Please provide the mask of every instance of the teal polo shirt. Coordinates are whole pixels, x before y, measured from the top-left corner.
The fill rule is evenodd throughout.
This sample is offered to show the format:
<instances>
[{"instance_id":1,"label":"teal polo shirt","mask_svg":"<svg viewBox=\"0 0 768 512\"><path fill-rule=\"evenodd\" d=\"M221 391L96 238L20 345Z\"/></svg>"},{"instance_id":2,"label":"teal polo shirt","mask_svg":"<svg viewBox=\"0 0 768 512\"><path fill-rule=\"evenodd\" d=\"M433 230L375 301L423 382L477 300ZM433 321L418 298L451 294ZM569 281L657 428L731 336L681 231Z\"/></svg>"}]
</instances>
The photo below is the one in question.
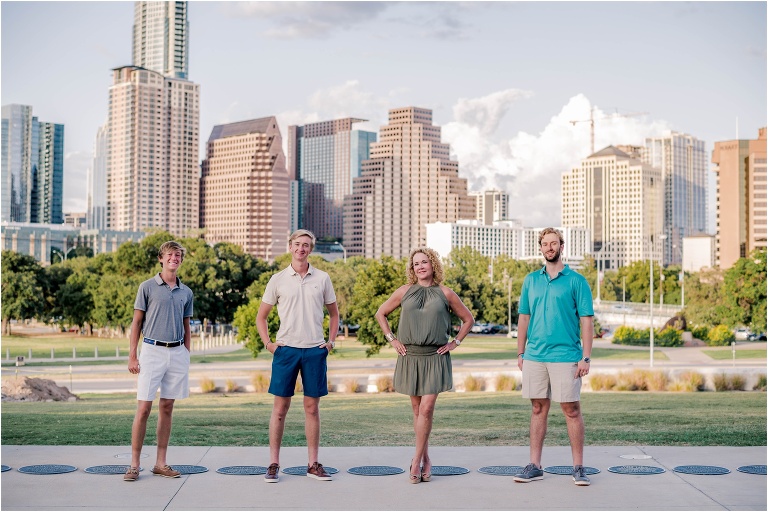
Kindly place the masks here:
<instances>
[{"instance_id":1,"label":"teal polo shirt","mask_svg":"<svg viewBox=\"0 0 768 512\"><path fill-rule=\"evenodd\" d=\"M580 317L594 316L591 291L585 277L566 266L551 280L545 267L526 276L523 285L518 310L519 314L530 315L524 359L539 362L578 362L582 357L582 348L580 334Z\"/></svg>"}]
</instances>

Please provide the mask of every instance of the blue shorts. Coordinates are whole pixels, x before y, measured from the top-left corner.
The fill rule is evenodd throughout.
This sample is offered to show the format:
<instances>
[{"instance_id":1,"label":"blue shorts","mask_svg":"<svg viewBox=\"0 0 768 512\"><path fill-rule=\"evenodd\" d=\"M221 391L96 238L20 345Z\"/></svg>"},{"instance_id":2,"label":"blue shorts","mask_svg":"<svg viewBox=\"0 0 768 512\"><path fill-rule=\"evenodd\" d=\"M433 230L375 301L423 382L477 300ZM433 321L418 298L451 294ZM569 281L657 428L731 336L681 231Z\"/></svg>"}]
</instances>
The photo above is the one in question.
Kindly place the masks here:
<instances>
[{"instance_id":1,"label":"blue shorts","mask_svg":"<svg viewBox=\"0 0 768 512\"><path fill-rule=\"evenodd\" d=\"M274 395L282 397L293 397L298 374L301 373L303 392L304 396L318 398L328 394L327 379L327 356L329 352L325 347L303 348L297 348L285 346L279 346L273 355L271 381L268 392Z\"/></svg>"}]
</instances>

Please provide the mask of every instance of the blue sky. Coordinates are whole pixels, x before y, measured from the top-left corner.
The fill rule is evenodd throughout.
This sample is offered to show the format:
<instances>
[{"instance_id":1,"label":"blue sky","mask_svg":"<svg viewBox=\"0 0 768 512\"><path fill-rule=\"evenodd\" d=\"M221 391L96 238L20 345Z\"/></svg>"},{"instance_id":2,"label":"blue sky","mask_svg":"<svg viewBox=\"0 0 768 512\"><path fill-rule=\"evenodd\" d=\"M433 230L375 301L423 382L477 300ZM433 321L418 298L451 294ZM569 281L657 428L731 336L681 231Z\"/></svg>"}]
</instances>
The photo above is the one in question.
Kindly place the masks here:
<instances>
[{"instance_id":1,"label":"blue sky","mask_svg":"<svg viewBox=\"0 0 768 512\"><path fill-rule=\"evenodd\" d=\"M560 223L560 176L589 154L589 122L572 125L568 121L588 119L591 106L596 109L596 150L610 144L642 144L645 137L673 130L688 133L706 141L708 153L719 139L756 138L758 128L766 125L766 2L328 2L195 2L190 2L190 79L201 84L201 152L214 124L277 115L284 136L289 125L355 115L371 121L362 127L375 131L386 122L387 109L411 105L430 108L472 190L496 185L510 192L512 215L530 226ZM112 68L131 63L133 2L5 2L1 4L1 102L29 104L41 120L65 123L65 211L85 211L85 170L90 166L96 129L105 121ZM615 114L647 113L617 118Z\"/></svg>"}]
</instances>

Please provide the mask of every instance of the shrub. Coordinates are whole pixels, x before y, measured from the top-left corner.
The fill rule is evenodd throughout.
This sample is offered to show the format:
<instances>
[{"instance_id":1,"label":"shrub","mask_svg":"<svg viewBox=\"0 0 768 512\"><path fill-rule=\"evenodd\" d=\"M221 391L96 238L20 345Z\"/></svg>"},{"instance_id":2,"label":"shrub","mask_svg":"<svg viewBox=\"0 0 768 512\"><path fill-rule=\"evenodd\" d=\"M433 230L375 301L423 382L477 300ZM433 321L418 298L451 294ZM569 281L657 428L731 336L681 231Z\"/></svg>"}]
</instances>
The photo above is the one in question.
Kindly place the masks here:
<instances>
[{"instance_id":1,"label":"shrub","mask_svg":"<svg viewBox=\"0 0 768 512\"><path fill-rule=\"evenodd\" d=\"M692 371L687 371L682 373L669 389L673 391L685 391L690 392L703 390L704 384L704 376L698 372Z\"/></svg>"},{"instance_id":2,"label":"shrub","mask_svg":"<svg viewBox=\"0 0 768 512\"><path fill-rule=\"evenodd\" d=\"M225 385L225 392L229 393L233 393L239 391L240 387L238 385L234 380L228 379L227 378Z\"/></svg>"},{"instance_id":3,"label":"shrub","mask_svg":"<svg viewBox=\"0 0 768 512\"><path fill-rule=\"evenodd\" d=\"M589 383L593 391L609 391L613 389L617 384L617 379L613 375L607 374L592 374L589 379Z\"/></svg>"},{"instance_id":4,"label":"shrub","mask_svg":"<svg viewBox=\"0 0 768 512\"><path fill-rule=\"evenodd\" d=\"M355 378L350 378L346 380L345 380L344 384L345 382L346 391L350 393L356 393L360 391L360 387L357 379Z\"/></svg>"},{"instance_id":5,"label":"shrub","mask_svg":"<svg viewBox=\"0 0 768 512\"><path fill-rule=\"evenodd\" d=\"M665 371L655 371L645 370L645 379L648 391L666 391L669 383L669 378Z\"/></svg>"},{"instance_id":6,"label":"shrub","mask_svg":"<svg viewBox=\"0 0 768 512\"><path fill-rule=\"evenodd\" d=\"M676 347L685 345L682 339L682 332L670 326L665 328L656 334L655 339L655 344L659 346L668 347Z\"/></svg>"},{"instance_id":7,"label":"shrub","mask_svg":"<svg viewBox=\"0 0 768 512\"><path fill-rule=\"evenodd\" d=\"M379 376L376 381L377 388L379 392L394 392L393 378L390 376Z\"/></svg>"},{"instance_id":8,"label":"shrub","mask_svg":"<svg viewBox=\"0 0 768 512\"><path fill-rule=\"evenodd\" d=\"M216 391L216 386L213 380L206 377L200 378L200 385L202 393L212 393Z\"/></svg>"},{"instance_id":9,"label":"shrub","mask_svg":"<svg viewBox=\"0 0 768 512\"><path fill-rule=\"evenodd\" d=\"M726 391L730 388L728 386L729 384L727 376L723 373L721 373L714 376L713 379L714 386L716 391Z\"/></svg>"},{"instance_id":10,"label":"shrub","mask_svg":"<svg viewBox=\"0 0 768 512\"><path fill-rule=\"evenodd\" d=\"M465 391L483 391L485 384L485 380L480 377L475 377L470 374L465 378L464 383Z\"/></svg>"},{"instance_id":11,"label":"shrub","mask_svg":"<svg viewBox=\"0 0 768 512\"><path fill-rule=\"evenodd\" d=\"M637 330L631 327L625 326L620 326L615 329L613 339L613 343L620 344L631 344L637 336Z\"/></svg>"},{"instance_id":12,"label":"shrub","mask_svg":"<svg viewBox=\"0 0 768 512\"><path fill-rule=\"evenodd\" d=\"M633 370L630 372L620 372L617 379L616 390L621 391L645 391L648 389L647 385L645 372L642 370Z\"/></svg>"},{"instance_id":13,"label":"shrub","mask_svg":"<svg viewBox=\"0 0 768 512\"><path fill-rule=\"evenodd\" d=\"M263 372L257 372L252 376L251 381L255 392L259 393L263 393L268 391L270 378L269 375Z\"/></svg>"},{"instance_id":14,"label":"shrub","mask_svg":"<svg viewBox=\"0 0 768 512\"><path fill-rule=\"evenodd\" d=\"M740 391L744 390L746 383L745 377L740 374L732 374L729 379L729 388L736 391Z\"/></svg>"},{"instance_id":15,"label":"shrub","mask_svg":"<svg viewBox=\"0 0 768 512\"><path fill-rule=\"evenodd\" d=\"M766 374L760 374L756 383L753 387L753 391L754 390L766 391Z\"/></svg>"},{"instance_id":16,"label":"shrub","mask_svg":"<svg viewBox=\"0 0 768 512\"><path fill-rule=\"evenodd\" d=\"M705 326L698 326L691 329L692 335L695 338L705 342L709 341L708 335L709 331L709 328Z\"/></svg>"},{"instance_id":17,"label":"shrub","mask_svg":"<svg viewBox=\"0 0 768 512\"><path fill-rule=\"evenodd\" d=\"M516 380L513 376L501 374L496 377L495 383L495 387L496 391L513 391L517 389L517 384Z\"/></svg>"},{"instance_id":18,"label":"shrub","mask_svg":"<svg viewBox=\"0 0 768 512\"><path fill-rule=\"evenodd\" d=\"M722 324L720 324L709 330L707 344L711 346L725 346L730 345L731 342L735 340L735 336L728 327Z\"/></svg>"},{"instance_id":19,"label":"shrub","mask_svg":"<svg viewBox=\"0 0 768 512\"><path fill-rule=\"evenodd\" d=\"M302 377L298 377L294 389L295 393L303 393L303 384L301 378Z\"/></svg>"}]
</instances>

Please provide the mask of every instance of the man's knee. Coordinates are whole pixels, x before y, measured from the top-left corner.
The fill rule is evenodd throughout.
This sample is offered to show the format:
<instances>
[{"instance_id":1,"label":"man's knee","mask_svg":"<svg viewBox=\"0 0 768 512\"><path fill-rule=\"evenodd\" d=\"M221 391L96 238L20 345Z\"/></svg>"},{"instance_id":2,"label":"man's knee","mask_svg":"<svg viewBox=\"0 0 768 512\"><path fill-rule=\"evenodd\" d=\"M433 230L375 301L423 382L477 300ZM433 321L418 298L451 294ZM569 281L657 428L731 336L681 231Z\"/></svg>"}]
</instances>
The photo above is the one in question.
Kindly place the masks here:
<instances>
[{"instance_id":1,"label":"man's knee","mask_svg":"<svg viewBox=\"0 0 768 512\"><path fill-rule=\"evenodd\" d=\"M152 401L141 401L141 399L138 403L135 418L140 421L146 422L150 415L152 407Z\"/></svg>"},{"instance_id":2,"label":"man's knee","mask_svg":"<svg viewBox=\"0 0 768 512\"><path fill-rule=\"evenodd\" d=\"M535 415L548 414L550 406L550 401L543 399L531 399L532 407L532 413Z\"/></svg>"},{"instance_id":3,"label":"man's knee","mask_svg":"<svg viewBox=\"0 0 768 512\"><path fill-rule=\"evenodd\" d=\"M561 402L561 408L566 417L570 419L578 419L581 415L580 402Z\"/></svg>"},{"instance_id":4,"label":"man's knee","mask_svg":"<svg viewBox=\"0 0 768 512\"><path fill-rule=\"evenodd\" d=\"M304 408L306 416L319 416L319 400L311 400L305 399L304 404Z\"/></svg>"},{"instance_id":5,"label":"man's knee","mask_svg":"<svg viewBox=\"0 0 768 512\"><path fill-rule=\"evenodd\" d=\"M276 397L273 406L273 415L281 420L285 418L288 412L291 403L290 398L285 399L284 397Z\"/></svg>"}]
</instances>

